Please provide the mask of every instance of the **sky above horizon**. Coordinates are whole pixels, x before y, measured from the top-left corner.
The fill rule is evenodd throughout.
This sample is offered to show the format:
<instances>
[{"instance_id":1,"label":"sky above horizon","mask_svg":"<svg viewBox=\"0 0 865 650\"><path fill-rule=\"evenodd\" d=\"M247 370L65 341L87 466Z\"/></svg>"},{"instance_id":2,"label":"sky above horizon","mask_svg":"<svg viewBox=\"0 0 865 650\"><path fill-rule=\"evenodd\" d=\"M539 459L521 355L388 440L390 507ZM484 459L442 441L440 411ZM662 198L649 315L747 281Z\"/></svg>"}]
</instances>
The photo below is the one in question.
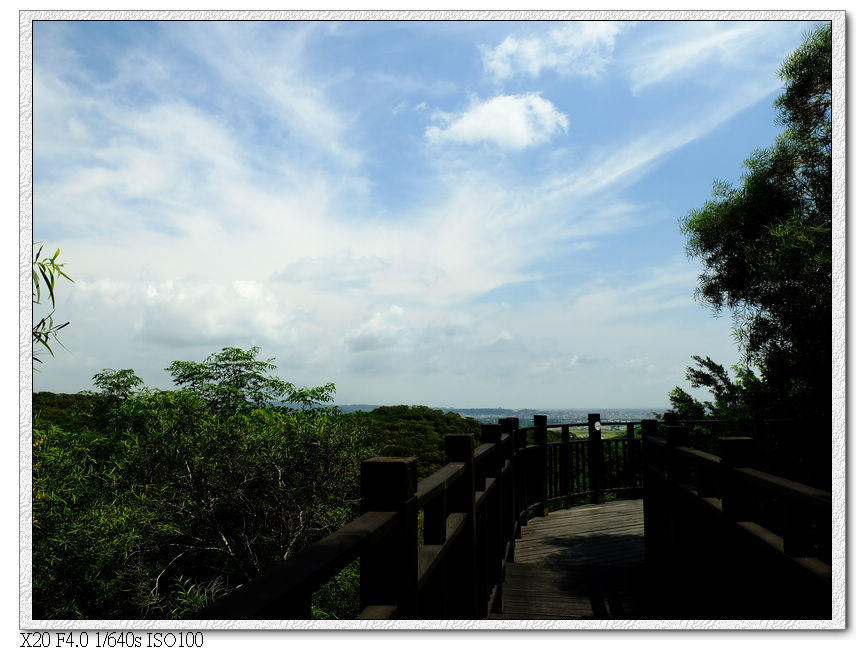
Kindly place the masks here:
<instances>
[{"instance_id":1,"label":"sky above horizon","mask_svg":"<svg viewBox=\"0 0 865 650\"><path fill-rule=\"evenodd\" d=\"M261 348L261 358L275 357L278 376L304 386L335 382L337 403L420 404L468 408L665 407L674 385L691 391L683 375L692 355L709 356L728 367L739 359L729 314L716 315L693 298L701 263L686 258L678 221L710 198L714 179L738 184L744 159L756 148L770 146L778 132L773 104L782 87L776 71L815 23L790 21L712 22L124 22L36 21L33 32L33 239L60 253L74 284L58 283L56 318L69 322L54 353L33 374L34 391L74 392L92 388L91 377L104 368L133 368L150 388L171 388L167 367L174 359L199 361L226 346Z\"/></svg>"}]
</instances>

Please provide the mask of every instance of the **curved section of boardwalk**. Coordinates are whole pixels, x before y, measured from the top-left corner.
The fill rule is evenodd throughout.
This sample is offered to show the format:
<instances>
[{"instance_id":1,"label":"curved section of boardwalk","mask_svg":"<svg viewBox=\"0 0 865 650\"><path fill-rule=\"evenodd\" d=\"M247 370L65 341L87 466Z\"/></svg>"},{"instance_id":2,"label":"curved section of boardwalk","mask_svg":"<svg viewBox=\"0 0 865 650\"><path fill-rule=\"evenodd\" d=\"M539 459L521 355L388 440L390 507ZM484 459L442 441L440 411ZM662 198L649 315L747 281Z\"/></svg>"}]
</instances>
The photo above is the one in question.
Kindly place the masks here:
<instances>
[{"instance_id":1,"label":"curved section of boardwalk","mask_svg":"<svg viewBox=\"0 0 865 650\"><path fill-rule=\"evenodd\" d=\"M503 590L503 611L492 618L531 619L640 618L642 580L644 556L643 500L637 499L610 502L600 505L587 505L554 512L545 517L531 519L516 544L513 564L507 564Z\"/></svg>"}]
</instances>

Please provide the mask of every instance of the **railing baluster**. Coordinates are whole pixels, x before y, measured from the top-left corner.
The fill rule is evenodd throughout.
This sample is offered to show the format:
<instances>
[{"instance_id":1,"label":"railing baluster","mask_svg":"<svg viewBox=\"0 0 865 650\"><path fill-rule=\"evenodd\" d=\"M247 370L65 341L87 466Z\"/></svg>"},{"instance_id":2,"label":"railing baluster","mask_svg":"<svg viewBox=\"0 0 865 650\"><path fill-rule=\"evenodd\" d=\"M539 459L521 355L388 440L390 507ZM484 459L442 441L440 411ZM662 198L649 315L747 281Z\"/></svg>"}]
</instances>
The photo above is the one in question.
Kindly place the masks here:
<instances>
[{"instance_id":1,"label":"railing baluster","mask_svg":"<svg viewBox=\"0 0 865 650\"><path fill-rule=\"evenodd\" d=\"M482 442L494 444L496 448L487 463L484 475L495 480L492 492L487 498L484 505L487 513L487 530L488 542L486 546L486 562L488 587L494 590L496 597L492 606L492 611L498 613L502 612L502 568L501 564L504 557L504 533L502 499L502 476L503 454L501 439L501 426L497 424L483 424L482 429Z\"/></svg>"},{"instance_id":2,"label":"railing baluster","mask_svg":"<svg viewBox=\"0 0 865 650\"><path fill-rule=\"evenodd\" d=\"M539 516L546 516L548 513L547 488L547 415L534 415L534 426L533 431L535 444L539 447L538 452L540 457L540 461L538 469L539 475L538 479L540 487L540 505Z\"/></svg>"},{"instance_id":3,"label":"railing baluster","mask_svg":"<svg viewBox=\"0 0 865 650\"><path fill-rule=\"evenodd\" d=\"M504 461L507 465L503 490L503 504L504 516L507 527L506 536L508 547L506 558L507 562L513 562L516 540L519 534L519 519L516 504L515 448L516 442L516 432L512 418L502 418L499 422L508 441L503 446Z\"/></svg>"},{"instance_id":4,"label":"railing baluster","mask_svg":"<svg viewBox=\"0 0 865 650\"><path fill-rule=\"evenodd\" d=\"M629 490L630 499L634 497L634 488L636 488L635 465L634 461L635 457L635 427L634 423L630 422L626 426L626 438L625 463L625 480L626 486Z\"/></svg>"},{"instance_id":5,"label":"railing baluster","mask_svg":"<svg viewBox=\"0 0 865 650\"><path fill-rule=\"evenodd\" d=\"M568 509L571 504L571 495L573 490L572 481L572 470L570 456L571 445L570 440L570 430L568 425L562 425L561 444L559 454L560 480L560 494L563 498L563 506Z\"/></svg>"},{"instance_id":6,"label":"railing baluster","mask_svg":"<svg viewBox=\"0 0 865 650\"><path fill-rule=\"evenodd\" d=\"M529 487L529 479L531 464L531 460L527 451L526 436L526 430L521 428L517 419L517 437L518 467L517 465L519 479L518 486L518 499L519 521L521 527L527 526Z\"/></svg>"}]
</instances>

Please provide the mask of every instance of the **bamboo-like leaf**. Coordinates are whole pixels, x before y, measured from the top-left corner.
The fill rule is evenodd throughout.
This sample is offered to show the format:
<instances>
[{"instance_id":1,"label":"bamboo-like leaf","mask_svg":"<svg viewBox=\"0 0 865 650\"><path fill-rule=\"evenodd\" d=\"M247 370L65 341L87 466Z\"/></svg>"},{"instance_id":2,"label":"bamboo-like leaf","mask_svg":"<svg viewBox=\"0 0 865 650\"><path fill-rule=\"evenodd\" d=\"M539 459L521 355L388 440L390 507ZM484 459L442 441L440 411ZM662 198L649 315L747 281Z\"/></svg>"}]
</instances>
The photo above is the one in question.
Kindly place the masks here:
<instances>
[{"instance_id":1,"label":"bamboo-like leaf","mask_svg":"<svg viewBox=\"0 0 865 650\"><path fill-rule=\"evenodd\" d=\"M41 275L44 280L47 287L49 291L49 297L51 300L53 307L54 303L53 285L49 279L46 269L40 265L39 270Z\"/></svg>"}]
</instances>

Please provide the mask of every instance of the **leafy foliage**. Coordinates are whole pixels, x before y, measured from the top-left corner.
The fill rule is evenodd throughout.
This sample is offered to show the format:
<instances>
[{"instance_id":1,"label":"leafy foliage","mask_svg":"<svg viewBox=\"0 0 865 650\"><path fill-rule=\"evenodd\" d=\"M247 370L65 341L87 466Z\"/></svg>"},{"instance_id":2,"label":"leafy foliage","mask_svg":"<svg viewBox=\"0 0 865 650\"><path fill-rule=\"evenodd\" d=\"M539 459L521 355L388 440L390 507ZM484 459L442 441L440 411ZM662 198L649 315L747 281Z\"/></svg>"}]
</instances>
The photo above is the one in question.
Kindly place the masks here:
<instances>
[{"instance_id":1,"label":"leafy foliage","mask_svg":"<svg viewBox=\"0 0 865 650\"><path fill-rule=\"evenodd\" d=\"M451 412L446 413L423 406L401 406L381 406L368 413L357 412L353 415L368 426L374 443L379 448L382 455L391 456L417 456L419 478L423 478L431 474L444 464L444 443L446 435L454 433L467 433L479 437L481 429L480 423L470 418L463 419L459 414Z\"/></svg>"},{"instance_id":2,"label":"leafy foliage","mask_svg":"<svg viewBox=\"0 0 865 650\"><path fill-rule=\"evenodd\" d=\"M258 349L225 348L202 363L176 362L172 366L180 391L146 390L132 369L104 369L92 378L100 392L74 395L34 394L33 498L33 618L175 618L192 616L204 605L348 522L357 514L360 462L374 454L418 456L421 476L434 472L444 461L444 436L450 433L480 433L479 422L420 406L382 407L371 413L342 414L332 406L333 385L300 389L269 374L274 364L257 359ZM321 618L349 618L357 613L358 568L355 562L313 595L314 616ZM300 408L272 405L281 398Z\"/></svg>"},{"instance_id":3,"label":"leafy foliage","mask_svg":"<svg viewBox=\"0 0 865 650\"><path fill-rule=\"evenodd\" d=\"M37 392L33 394L33 413L34 427L41 428L55 426L68 431L73 431L89 428L97 428L105 421L103 416L113 404L113 400L103 395L87 391L83 391L77 394L58 394L47 392Z\"/></svg>"},{"instance_id":4,"label":"leafy foliage","mask_svg":"<svg viewBox=\"0 0 865 650\"><path fill-rule=\"evenodd\" d=\"M32 357L34 361L41 363L35 351L36 345L45 348L53 357L53 351L49 344L52 339L59 341L58 336L59 331L69 325L68 321L61 324L55 324L53 317L55 306L55 290L56 280L60 277L73 281L62 269L65 264L57 262L60 252L59 247L51 258L41 256L43 248L41 245L34 256L32 272L33 290L32 302L34 306L42 303L43 286L47 290L52 310L33 325L32 330L34 352Z\"/></svg>"},{"instance_id":5,"label":"leafy foliage","mask_svg":"<svg viewBox=\"0 0 865 650\"><path fill-rule=\"evenodd\" d=\"M702 419L707 416L716 419L758 419L764 417L771 408L771 398L764 385L749 368L737 365L732 368L736 379L731 379L725 368L708 357L692 356L698 367L686 367L686 377L694 388L707 387L714 397L714 402L700 402L677 386L670 394L672 408L680 419Z\"/></svg>"},{"instance_id":6,"label":"leafy foliage","mask_svg":"<svg viewBox=\"0 0 865 650\"><path fill-rule=\"evenodd\" d=\"M136 375L132 369L115 370L106 368L100 372L95 374L92 379L95 386L99 388L102 394L111 398L118 399L126 399L133 396L139 386L143 386L143 381Z\"/></svg>"},{"instance_id":7,"label":"leafy foliage","mask_svg":"<svg viewBox=\"0 0 865 650\"><path fill-rule=\"evenodd\" d=\"M220 411L248 410L267 407L281 401L300 406L305 410L312 409L331 401L335 385L331 384L310 389L296 388L293 384L265 374L276 368L271 359L261 361L256 358L261 349L253 347L246 351L232 347L225 347L220 352L209 356L201 363L186 361L175 361L166 369L170 372L176 385L199 394L211 406Z\"/></svg>"},{"instance_id":8,"label":"leafy foliage","mask_svg":"<svg viewBox=\"0 0 865 650\"><path fill-rule=\"evenodd\" d=\"M696 295L715 309L731 308L738 324L735 332L746 366L754 365L785 411L799 412L806 406L828 416L831 392L831 31L828 23L807 36L802 46L787 59L780 72L786 89L776 102L779 122L786 128L771 148L757 150L746 161L741 188L716 181L712 199L681 222L688 254L704 261Z\"/></svg>"},{"instance_id":9,"label":"leafy foliage","mask_svg":"<svg viewBox=\"0 0 865 650\"><path fill-rule=\"evenodd\" d=\"M72 415L34 395L33 500L33 618L174 618L187 616L222 593L348 522L356 513L360 461L374 454L364 424L331 408L256 408L244 400L207 400L224 393L191 390L131 392L123 389L138 385L132 372L107 370L95 376L110 395L82 395L63 402L80 410ZM231 384L246 398L243 387L268 386L249 374L247 384ZM331 398L327 386L309 390L309 400ZM93 418L107 399L112 399L109 417ZM127 397L115 399L117 390Z\"/></svg>"},{"instance_id":10,"label":"leafy foliage","mask_svg":"<svg viewBox=\"0 0 865 650\"><path fill-rule=\"evenodd\" d=\"M672 409L677 415L678 419L697 420L706 418L706 410L707 404L700 402L681 388L677 386L670 392L669 397Z\"/></svg>"}]
</instances>

